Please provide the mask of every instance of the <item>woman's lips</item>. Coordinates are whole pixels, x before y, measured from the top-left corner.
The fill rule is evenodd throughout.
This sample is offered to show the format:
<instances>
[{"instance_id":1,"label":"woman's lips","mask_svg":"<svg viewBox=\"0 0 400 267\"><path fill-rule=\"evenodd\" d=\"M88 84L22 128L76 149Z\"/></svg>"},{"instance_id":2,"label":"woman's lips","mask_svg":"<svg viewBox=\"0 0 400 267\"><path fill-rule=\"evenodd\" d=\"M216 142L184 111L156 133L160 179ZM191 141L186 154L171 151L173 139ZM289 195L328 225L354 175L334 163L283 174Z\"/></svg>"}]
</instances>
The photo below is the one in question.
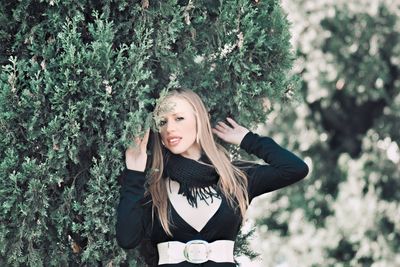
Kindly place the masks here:
<instances>
[{"instance_id":1,"label":"woman's lips","mask_svg":"<svg viewBox=\"0 0 400 267\"><path fill-rule=\"evenodd\" d=\"M181 138L175 137L177 138L169 138L168 140L168 144L171 146L175 146L180 143Z\"/></svg>"}]
</instances>

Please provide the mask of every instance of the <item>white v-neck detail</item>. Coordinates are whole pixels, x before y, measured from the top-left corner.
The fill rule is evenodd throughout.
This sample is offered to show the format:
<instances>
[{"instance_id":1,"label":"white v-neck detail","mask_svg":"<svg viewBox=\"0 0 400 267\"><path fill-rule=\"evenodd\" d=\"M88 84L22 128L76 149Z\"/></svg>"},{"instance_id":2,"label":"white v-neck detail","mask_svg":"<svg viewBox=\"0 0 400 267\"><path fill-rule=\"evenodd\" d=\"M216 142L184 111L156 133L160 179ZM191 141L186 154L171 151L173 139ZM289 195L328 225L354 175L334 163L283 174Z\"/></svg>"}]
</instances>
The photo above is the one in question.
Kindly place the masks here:
<instances>
[{"instance_id":1,"label":"white v-neck detail","mask_svg":"<svg viewBox=\"0 0 400 267\"><path fill-rule=\"evenodd\" d=\"M180 217L188 224L197 231L200 232L207 224L213 217L218 210L222 202L221 198L213 197L213 201L208 201L208 206L205 202L198 199L197 203L197 207L192 207L188 202L185 196L178 194L179 188L180 186L178 182L168 179L167 180L167 186L168 196L171 203L173 207Z\"/></svg>"}]
</instances>

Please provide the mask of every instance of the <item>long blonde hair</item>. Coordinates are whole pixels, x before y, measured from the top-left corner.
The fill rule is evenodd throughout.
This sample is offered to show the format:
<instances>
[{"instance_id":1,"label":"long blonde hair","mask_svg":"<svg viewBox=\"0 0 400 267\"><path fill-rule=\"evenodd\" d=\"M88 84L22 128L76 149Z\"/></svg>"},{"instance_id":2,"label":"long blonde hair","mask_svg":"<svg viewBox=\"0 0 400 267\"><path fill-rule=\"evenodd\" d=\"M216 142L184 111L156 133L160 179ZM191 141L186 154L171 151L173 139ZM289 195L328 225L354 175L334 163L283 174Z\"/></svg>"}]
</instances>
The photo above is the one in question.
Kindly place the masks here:
<instances>
[{"instance_id":1,"label":"long blonde hair","mask_svg":"<svg viewBox=\"0 0 400 267\"><path fill-rule=\"evenodd\" d=\"M212 132L207 110L199 96L191 90L181 88L169 91L165 99L174 96L187 100L192 106L195 112L197 131L197 141L206 155L210 160L220 177L218 184L219 188L228 200L230 206L236 208L235 203L239 207L242 217L245 218L245 213L249 204L249 200L247 192L248 181L245 173L231 163L228 152L220 145L215 142ZM152 151L152 161L151 170L148 175L148 193L150 193L152 199L153 215L157 212L159 219L164 230L168 235L173 236L170 227L172 225L169 213L167 187L163 177L164 164L160 134L158 133L152 135L153 148ZM156 113L163 101L156 106L155 113Z\"/></svg>"}]
</instances>

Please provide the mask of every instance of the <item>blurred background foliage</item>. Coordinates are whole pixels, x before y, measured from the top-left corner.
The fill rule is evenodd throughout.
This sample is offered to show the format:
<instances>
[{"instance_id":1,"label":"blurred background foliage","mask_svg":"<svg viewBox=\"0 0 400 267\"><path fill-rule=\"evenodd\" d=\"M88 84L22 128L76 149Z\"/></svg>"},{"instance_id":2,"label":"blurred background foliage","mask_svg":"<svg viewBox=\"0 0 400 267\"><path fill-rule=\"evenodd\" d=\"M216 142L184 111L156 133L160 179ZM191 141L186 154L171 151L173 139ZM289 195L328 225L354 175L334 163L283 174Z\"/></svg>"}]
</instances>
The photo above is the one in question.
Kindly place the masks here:
<instances>
[{"instance_id":1,"label":"blurred background foliage","mask_svg":"<svg viewBox=\"0 0 400 267\"><path fill-rule=\"evenodd\" d=\"M263 262L260 266L400 266L400 150L400 1L340 1L286 0L282 2L291 23L292 39L298 58L293 71L302 77L301 91L305 100L290 107L275 103L267 123L259 130L264 134L273 136L279 143L301 153L311 168L311 172L305 180L288 188L266 195L259 199L252 211L260 227Z\"/></svg>"}]
</instances>

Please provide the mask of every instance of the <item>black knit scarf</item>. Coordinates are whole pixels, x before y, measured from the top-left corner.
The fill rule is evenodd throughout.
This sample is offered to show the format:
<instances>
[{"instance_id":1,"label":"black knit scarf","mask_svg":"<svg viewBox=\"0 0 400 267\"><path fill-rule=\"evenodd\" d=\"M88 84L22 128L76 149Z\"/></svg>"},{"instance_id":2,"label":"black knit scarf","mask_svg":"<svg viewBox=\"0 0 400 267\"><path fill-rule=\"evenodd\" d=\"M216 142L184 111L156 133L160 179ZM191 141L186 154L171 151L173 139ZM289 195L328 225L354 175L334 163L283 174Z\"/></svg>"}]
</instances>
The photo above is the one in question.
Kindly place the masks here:
<instances>
[{"instance_id":1,"label":"black knit scarf","mask_svg":"<svg viewBox=\"0 0 400 267\"><path fill-rule=\"evenodd\" d=\"M215 169L206 155L202 154L201 158L198 161L168 152L165 156L166 161L165 176L170 178L172 180L179 182L180 186L178 193L186 197L189 204L193 207L197 207L197 198L208 204L207 199L211 199L213 203L213 197L220 198L220 191L218 185L219 176Z\"/></svg>"}]
</instances>

